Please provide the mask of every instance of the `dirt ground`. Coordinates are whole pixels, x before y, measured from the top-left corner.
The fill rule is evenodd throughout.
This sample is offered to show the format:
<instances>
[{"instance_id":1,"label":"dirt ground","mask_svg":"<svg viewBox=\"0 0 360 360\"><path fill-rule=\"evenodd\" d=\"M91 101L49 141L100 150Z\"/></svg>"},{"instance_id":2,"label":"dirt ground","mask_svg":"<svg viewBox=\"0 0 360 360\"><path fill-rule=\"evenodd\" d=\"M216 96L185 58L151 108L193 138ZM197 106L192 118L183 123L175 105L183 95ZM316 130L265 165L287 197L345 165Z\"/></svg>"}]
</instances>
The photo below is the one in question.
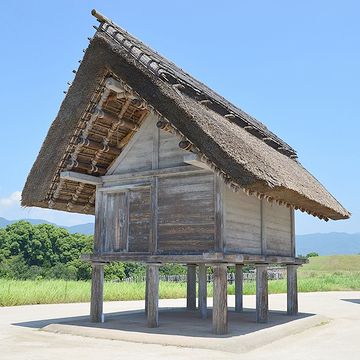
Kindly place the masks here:
<instances>
[{"instance_id":1,"label":"dirt ground","mask_svg":"<svg viewBox=\"0 0 360 360\"><path fill-rule=\"evenodd\" d=\"M91 327L85 317L89 310L89 304L70 304L40 305L0 308L0 359L52 359L84 359L88 360L101 358L124 359L229 359L240 357L245 360L277 359L317 359L360 359L360 292L332 292L330 293L309 293L299 294L299 303L300 317L291 319L282 313L286 308L286 294L271 295L269 301L271 311L269 324L263 327L255 323L254 318L255 296L246 296L244 300L246 311L244 315L229 314L231 335L224 337L214 337L211 333L211 319L204 321L198 318L196 313L189 314L182 310L168 311L167 308L180 308L185 306L185 300L160 300L160 329L149 331L146 327L142 312L134 313L130 312L143 309L143 301L105 303L106 323L102 326ZM229 295L229 307L234 305L234 297Z\"/></svg>"}]
</instances>

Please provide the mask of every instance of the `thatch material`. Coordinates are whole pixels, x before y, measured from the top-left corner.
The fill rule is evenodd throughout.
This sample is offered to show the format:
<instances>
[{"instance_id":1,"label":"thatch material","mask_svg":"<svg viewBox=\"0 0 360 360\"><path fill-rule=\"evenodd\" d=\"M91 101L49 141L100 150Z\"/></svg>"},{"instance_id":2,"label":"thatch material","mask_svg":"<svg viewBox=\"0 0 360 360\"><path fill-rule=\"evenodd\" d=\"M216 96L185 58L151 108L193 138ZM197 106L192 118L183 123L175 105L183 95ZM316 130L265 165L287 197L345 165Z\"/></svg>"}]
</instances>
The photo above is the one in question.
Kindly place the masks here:
<instances>
[{"instance_id":1,"label":"thatch material","mask_svg":"<svg viewBox=\"0 0 360 360\"><path fill-rule=\"evenodd\" d=\"M107 73L122 80L136 92L156 111L169 121L172 127L192 143L194 148L207 159L208 163L236 190L240 187L251 193L261 194L271 200L277 200L322 218L341 219L347 218L351 215L327 192L325 188L294 159L295 151L289 146L269 131L265 126L235 107L206 87L110 22L103 22L90 44L73 83L49 132L25 185L22 200L22 205L48 207L49 189L61 168L61 161L64 153L92 96ZM75 205L71 211L82 212L82 207ZM66 210L64 206L55 203L55 208Z\"/></svg>"}]
</instances>

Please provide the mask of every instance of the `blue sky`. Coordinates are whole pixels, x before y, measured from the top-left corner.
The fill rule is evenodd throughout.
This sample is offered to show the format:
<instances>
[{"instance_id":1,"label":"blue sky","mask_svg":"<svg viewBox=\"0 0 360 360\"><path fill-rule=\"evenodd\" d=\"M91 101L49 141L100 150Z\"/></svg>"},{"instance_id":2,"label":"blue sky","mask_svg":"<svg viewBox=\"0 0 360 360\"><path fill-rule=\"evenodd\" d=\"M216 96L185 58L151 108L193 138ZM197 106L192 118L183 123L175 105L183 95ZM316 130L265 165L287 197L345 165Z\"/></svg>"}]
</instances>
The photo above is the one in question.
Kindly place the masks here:
<instances>
[{"instance_id":1,"label":"blue sky","mask_svg":"<svg viewBox=\"0 0 360 360\"><path fill-rule=\"evenodd\" d=\"M88 42L87 37L93 36L96 21L90 14L91 9L95 8L246 111L260 120L297 150L301 161L353 214L352 220L326 223L301 214L297 216L297 233L341 231L360 232L359 159L360 72L359 21L360 5L358 1L216 1L139 1L134 2L112 1L15 1L2 3L2 21L0 66L2 83L0 90L1 119L0 150L2 157L2 170L0 174L0 216L12 219L27 217L46 219L64 225L92 221L94 218L40 209L20 209L19 198L25 180L49 127L57 112L67 87L66 82L73 79L72 69L76 69Z\"/></svg>"}]
</instances>

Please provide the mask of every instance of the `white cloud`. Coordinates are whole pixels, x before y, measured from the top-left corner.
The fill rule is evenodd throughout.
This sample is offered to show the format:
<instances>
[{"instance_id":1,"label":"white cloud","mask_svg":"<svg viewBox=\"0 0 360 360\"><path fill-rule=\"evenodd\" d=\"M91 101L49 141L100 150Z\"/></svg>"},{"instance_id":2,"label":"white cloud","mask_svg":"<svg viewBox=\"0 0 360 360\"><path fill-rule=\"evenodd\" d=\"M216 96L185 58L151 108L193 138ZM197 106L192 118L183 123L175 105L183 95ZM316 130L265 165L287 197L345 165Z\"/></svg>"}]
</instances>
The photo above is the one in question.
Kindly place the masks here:
<instances>
[{"instance_id":1,"label":"white cloud","mask_svg":"<svg viewBox=\"0 0 360 360\"><path fill-rule=\"evenodd\" d=\"M21 207L20 201L21 201L21 191L15 191L8 196L0 198L0 217L3 217L9 220L32 219L40 219L55 223L59 225L69 226L86 223L94 222L94 216L90 215L85 215L77 214L54 210L40 208L36 208L32 207L26 208Z\"/></svg>"},{"instance_id":2,"label":"white cloud","mask_svg":"<svg viewBox=\"0 0 360 360\"><path fill-rule=\"evenodd\" d=\"M21 192L19 191L15 191L7 197L1 198L0 199L0 208L1 206L0 212L2 208L7 208L15 206L19 204L20 204L21 196Z\"/></svg>"}]
</instances>

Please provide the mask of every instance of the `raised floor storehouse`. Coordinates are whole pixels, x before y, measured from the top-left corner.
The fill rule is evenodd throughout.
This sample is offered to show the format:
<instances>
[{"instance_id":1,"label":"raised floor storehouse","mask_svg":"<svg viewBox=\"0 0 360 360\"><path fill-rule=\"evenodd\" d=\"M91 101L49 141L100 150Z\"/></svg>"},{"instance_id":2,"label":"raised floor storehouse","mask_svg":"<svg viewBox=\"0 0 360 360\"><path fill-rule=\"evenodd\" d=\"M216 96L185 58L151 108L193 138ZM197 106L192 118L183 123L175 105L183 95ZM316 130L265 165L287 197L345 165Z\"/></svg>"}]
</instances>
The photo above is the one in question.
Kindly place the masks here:
<instances>
[{"instance_id":1,"label":"raised floor storehouse","mask_svg":"<svg viewBox=\"0 0 360 360\"><path fill-rule=\"evenodd\" d=\"M213 268L214 291L212 316L214 334L227 333L227 266L236 265L236 311L242 311L242 268L245 263L256 266L257 322L266 322L268 317L268 297L267 268L270 263L287 266L288 288L288 314L297 314L297 267L304 262L295 256L294 211L298 209L326 221L349 218L350 214L299 162L295 150L260 123L100 14L92 11L100 24L87 49L75 76L29 175L22 196L22 205L48 208L85 214L95 214L94 251L83 259L92 263L91 320L97 322L103 321L103 266L110 262L141 262L147 264L146 309L149 327L158 327L158 304L159 266L166 263L177 263L188 265L187 302L189 309L199 308L199 316L207 317L206 271L209 266ZM196 280L198 284L198 305L196 301Z\"/></svg>"}]
</instances>

